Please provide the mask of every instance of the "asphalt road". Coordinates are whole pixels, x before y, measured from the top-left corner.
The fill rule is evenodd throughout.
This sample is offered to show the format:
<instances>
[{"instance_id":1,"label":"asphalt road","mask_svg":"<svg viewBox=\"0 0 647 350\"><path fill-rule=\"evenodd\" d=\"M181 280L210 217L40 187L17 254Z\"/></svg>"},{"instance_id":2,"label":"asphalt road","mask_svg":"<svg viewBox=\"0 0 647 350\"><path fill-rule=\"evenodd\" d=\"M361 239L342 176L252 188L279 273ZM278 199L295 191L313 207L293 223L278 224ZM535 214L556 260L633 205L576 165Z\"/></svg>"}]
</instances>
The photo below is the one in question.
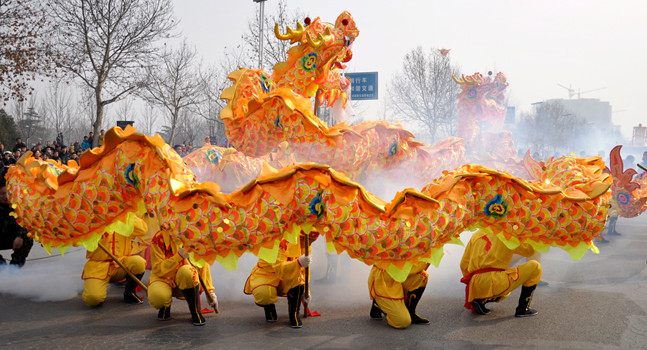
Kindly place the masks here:
<instances>
[{"instance_id":1,"label":"asphalt road","mask_svg":"<svg viewBox=\"0 0 647 350\"><path fill-rule=\"evenodd\" d=\"M76 289L72 297L59 301L33 301L34 296L18 296L9 288L22 284L21 279L0 277L0 349L119 349L123 348L188 349L347 349L607 349L647 349L647 215L632 219L620 219L617 227L622 236L610 237L611 243L599 245L601 254L588 253L581 261L572 261L566 252L553 248L542 257L543 279L550 285L536 290L532 306L540 312L536 317L513 318L519 292L515 291L508 299L490 307L493 313L480 317L463 308L464 286L458 282L460 275L458 264L463 249L459 246L449 248L439 268L429 268L430 281L417 313L432 320L429 326L412 326L404 330L391 329L385 322L368 319L370 305L366 284L368 268L344 258L340 259L337 283L325 283L315 280L324 275L321 269L313 271L313 308L323 316L306 318L302 329L293 329L288 326L286 301L278 300L279 322L266 324L262 309L254 305L251 297L242 295L242 282L250 270L243 267L234 272L214 268L213 275L220 302L221 314L206 314L207 324L203 327L193 327L185 301L175 300L172 307L173 320L163 322L156 320L156 311L147 305L127 305L121 301L122 287L110 285L107 300L100 308L86 308ZM31 289L41 289L43 295L59 283L80 285L80 270L70 277L42 277ZM36 249L27 266L42 264ZM321 266L326 257L323 253L314 261ZM69 261L83 261L68 255Z\"/></svg>"}]
</instances>

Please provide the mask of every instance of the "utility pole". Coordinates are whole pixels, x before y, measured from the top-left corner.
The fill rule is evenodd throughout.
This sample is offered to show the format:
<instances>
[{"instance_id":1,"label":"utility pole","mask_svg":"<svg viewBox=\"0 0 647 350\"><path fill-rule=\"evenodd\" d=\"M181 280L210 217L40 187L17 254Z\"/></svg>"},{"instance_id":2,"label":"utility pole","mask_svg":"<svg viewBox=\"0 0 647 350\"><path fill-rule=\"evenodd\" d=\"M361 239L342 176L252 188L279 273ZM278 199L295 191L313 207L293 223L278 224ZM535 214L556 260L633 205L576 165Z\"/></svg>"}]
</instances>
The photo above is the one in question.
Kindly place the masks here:
<instances>
[{"instance_id":1,"label":"utility pole","mask_svg":"<svg viewBox=\"0 0 647 350\"><path fill-rule=\"evenodd\" d=\"M264 14L264 2L267 0L254 0L252 1L260 4L259 19L259 69L263 69L263 36Z\"/></svg>"}]
</instances>

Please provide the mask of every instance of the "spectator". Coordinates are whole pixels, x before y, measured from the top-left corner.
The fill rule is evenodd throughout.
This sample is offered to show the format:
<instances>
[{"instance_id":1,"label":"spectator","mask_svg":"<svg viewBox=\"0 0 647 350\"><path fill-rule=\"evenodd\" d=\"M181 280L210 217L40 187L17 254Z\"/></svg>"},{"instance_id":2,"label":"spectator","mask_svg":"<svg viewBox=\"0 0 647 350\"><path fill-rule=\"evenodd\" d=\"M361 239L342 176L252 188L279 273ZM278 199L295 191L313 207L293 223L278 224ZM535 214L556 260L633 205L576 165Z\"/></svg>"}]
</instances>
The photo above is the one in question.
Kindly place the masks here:
<instances>
[{"instance_id":1,"label":"spectator","mask_svg":"<svg viewBox=\"0 0 647 350\"><path fill-rule=\"evenodd\" d=\"M93 132L89 132L88 139L88 140L90 147L88 148L95 148L93 147L94 143L94 134Z\"/></svg>"},{"instance_id":2,"label":"spectator","mask_svg":"<svg viewBox=\"0 0 647 350\"><path fill-rule=\"evenodd\" d=\"M24 147L25 149L27 148L26 144L23 143L21 138L19 137L17 138L16 139L16 144L13 149L13 153L14 152L19 149Z\"/></svg>"},{"instance_id":3,"label":"spectator","mask_svg":"<svg viewBox=\"0 0 647 350\"><path fill-rule=\"evenodd\" d=\"M647 171L641 168L643 168L647 169L647 151L645 151L642 156L642 160L639 164L643 167L635 170L643 170L638 172L641 173Z\"/></svg>"},{"instance_id":4,"label":"spectator","mask_svg":"<svg viewBox=\"0 0 647 350\"><path fill-rule=\"evenodd\" d=\"M76 140L73 145L73 150L72 148L71 152L75 153L81 150L81 146L79 140Z\"/></svg>"},{"instance_id":5,"label":"spectator","mask_svg":"<svg viewBox=\"0 0 647 350\"><path fill-rule=\"evenodd\" d=\"M624 159L623 163L625 171L627 169L635 169L636 167L635 162L635 158L633 155L629 155Z\"/></svg>"},{"instance_id":6,"label":"spectator","mask_svg":"<svg viewBox=\"0 0 647 350\"><path fill-rule=\"evenodd\" d=\"M88 136L84 136L84 140L81 145L81 149L82 151L86 151L87 149L91 148L91 144L88 139Z\"/></svg>"},{"instance_id":7,"label":"spectator","mask_svg":"<svg viewBox=\"0 0 647 350\"><path fill-rule=\"evenodd\" d=\"M49 159L53 157L53 153L54 153L52 148L50 147L46 147L44 151L43 157L47 159Z\"/></svg>"},{"instance_id":8,"label":"spectator","mask_svg":"<svg viewBox=\"0 0 647 350\"><path fill-rule=\"evenodd\" d=\"M69 151L67 146L63 146L59 154L62 164L67 164L67 162L70 158L70 156Z\"/></svg>"},{"instance_id":9,"label":"spectator","mask_svg":"<svg viewBox=\"0 0 647 350\"><path fill-rule=\"evenodd\" d=\"M103 144L105 134L105 130L103 129L101 129L100 134L98 140L98 147L101 147Z\"/></svg>"},{"instance_id":10,"label":"spectator","mask_svg":"<svg viewBox=\"0 0 647 350\"><path fill-rule=\"evenodd\" d=\"M183 156L182 146L180 145L174 145L173 147L176 152L177 152L180 157L184 157Z\"/></svg>"},{"instance_id":11,"label":"spectator","mask_svg":"<svg viewBox=\"0 0 647 350\"><path fill-rule=\"evenodd\" d=\"M9 151L5 151L2 158L3 169L0 172L3 176L7 168L13 164L15 164L16 160L13 157L12 153Z\"/></svg>"},{"instance_id":12,"label":"spectator","mask_svg":"<svg viewBox=\"0 0 647 350\"><path fill-rule=\"evenodd\" d=\"M28 237L26 229L17 224L16 219L9 215L12 210L7 194L6 182L3 172L0 178L0 250L12 249L11 259L10 264L14 265L23 266L29 253L33 244L33 239ZM0 255L0 264L6 264L5 259Z\"/></svg>"},{"instance_id":13,"label":"spectator","mask_svg":"<svg viewBox=\"0 0 647 350\"><path fill-rule=\"evenodd\" d=\"M42 154L40 150L37 150L39 149L35 147L33 151L33 155L35 159L42 160Z\"/></svg>"},{"instance_id":14,"label":"spectator","mask_svg":"<svg viewBox=\"0 0 647 350\"><path fill-rule=\"evenodd\" d=\"M63 144L64 146L64 137L62 133L60 132L59 132L56 138L57 143L62 146Z\"/></svg>"}]
</instances>

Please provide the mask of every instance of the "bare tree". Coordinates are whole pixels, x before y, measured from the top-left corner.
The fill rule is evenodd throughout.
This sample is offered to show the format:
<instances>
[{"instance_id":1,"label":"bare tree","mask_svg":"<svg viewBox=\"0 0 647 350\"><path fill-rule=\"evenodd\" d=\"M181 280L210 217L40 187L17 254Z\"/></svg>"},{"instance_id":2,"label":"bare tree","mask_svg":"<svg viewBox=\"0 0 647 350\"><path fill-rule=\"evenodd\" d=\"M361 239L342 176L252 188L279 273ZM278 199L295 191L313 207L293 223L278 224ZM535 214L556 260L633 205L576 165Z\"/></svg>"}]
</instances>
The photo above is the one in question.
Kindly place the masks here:
<instances>
[{"instance_id":1,"label":"bare tree","mask_svg":"<svg viewBox=\"0 0 647 350\"><path fill-rule=\"evenodd\" d=\"M305 15L298 9L289 13L286 0L280 0L275 12L271 13L265 13L263 24L263 67L258 68L272 68L277 62L287 61L287 52L291 45L290 41L277 40L274 31L274 26L278 23L280 28L284 28L288 25L294 27L298 20L304 21ZM257 67L259 60L259 37L260 27L259 23L260 11L257 9L255 18L248 21L248 31L242 35L243 43L243 49L247 54L247 58L252 60L252 62L244 62L248 64L241 64L241 66L250 66Z\"/></svg>"},{"instance_id":2,"label":"bare tree","mask_svg":"<svg viewBox=\"0 0 647 350\"><path fill-rule=\"evenodd\" d=\"M204 99L204 87L201 81L195 61L196 57L196 49L190 48L185 39L178 49L163 53L160 58L161 65L148 67L147 72L147 82L145 88L145 92L142 97L148 102L158 105L167 112L167 120L170 125L169 144L174 144L177 125L184 109L199 105Z\"/></svg>"},{"instance_id":3,"label":"bare tree","mask_svg":"<svg viewBox=\"0 0 647 350\"><path fill-rule=\"evenodd\" d=\"M25 100L22 100L18 99L13 101L12 108L12 113L11 113L18 129L18 131L19 135L23 135L23 131L20 128L20 122L25 118L25 114L27 109L27 104Z\"/></svg>"},{"instance_id":4,"label":"bare tree","mask_svg":"<svg viewBox=\"0 0 647 350\"><path fill-rule=\"evenodd\" d=\"M133 103L133 99L128 98L123 100L119 103L119 106L117 112L117 116L118 120L126 121L133 120L134 116L133 110L132 107Z\"/></svg>"},{"instance_id":5,"label":"bare tree","mask_svg":"<svg viewBox=\"0 0 647 350\"><path fill-rule=\"evenodd\" d=\"M83 141L83 136L88 135L89 130L93 130L92 128L96 113L96 105L93 99L94 94L93 90L83 86L79 91L80 96L76 108L76 116L77 122L73 131L73 137L77 140ZM71 138L69 142L72 142Z\"/></svg>"},{"instance_id":6,"label":"bare tree","mask_svg":"<svg viewBox=\"0 0 647 350\"><path fill-rule=\"evenodd\" d=\"M13 105L13 115L19 133L23 140L28 146L32 146L37 143L39 138L43 138L45 128L43 124L43 116L41 115L42 109L38 102L38 96L33 93L29 100L16 100Z\"/></svg>"},{"instance_id":7,"label":"bare tree","mask_svg":"<svg viewBox=\"0 0 647 350\"><path fill-rule=\"evenodd\" d=\"M404 120L413 122L423 127L431 142L454 134L457 115L457 96L459 92L459 88L453 80L451 75L458 75L458 68L452 65L448 55L444 55L437 49L433 49L426 55L420 46L405 55L403 66L403 70L395 75L388 87L389 103L389 110Z\"/></svg>"},{"instance_id":8,"label":"bare tree","mask_svg":"<svg viewBox=\"0 0 647 350\"><path fill-rule=\"evenodd\" d=\"M220 118L220 111L225 107L226 103L220 99L220 94L230 83L227 77L230 72L236 69L235 67L234 60L227 59L228 55L220 63L220 67L211 67L200 72L200 77L203 89L204 97L201 103L197 104L194 109L195 113L202 117L206 123L206 127L209 131L209 136L215 140L221 141L226 138L224 123Z\"/></svg>"},{"instance_id":9,"label":"bare tree","mask_svg":"<svg viewBox=\"0 0 647 350\"><path fill-rule=\"evenodd\" d=\"M72 119L74 100L68 84L64 80L58 79L50 84L43 102L44 107L44 111L46 111L45 122L48 128L54 131L57 136L59 133L68 134L72 123Z\"/></svg>"},{"instance_id":10,"label":"bare tree","mask_svg":"<svg viewBox=\"0 0 647 350\"><path fill-rule=\"evenodd\" d=\"M158 125L157 121L158 119L158 111L152 103L148 103L144 106L143 119L143 126L141 132L149 136L151 136L159 131L154 130Z\"/></svg>"},{"instance_id":11,"label":"bare tree","mask_svg":"<svg viewBox=\"0 0 647 350\"><path fill-rule=\"evenodd\" d=\"M517 143L521 149L528 149L543 159L554 155L565 154L573 150L575 135L585 135L588 128L583 118L574 114L567 110L563 104L557 101L541 103L533 112L521 115L520 121L517 125L515 134Z\"/></svg>"},{"instance_id":12,"label":"bare tree","mask_svg":"<svg viewBox=\"0 0 647 350\"><path fill-rule=\"evenodd\" d=\"M23 100L26 93L31 94L34 89L28 83L37 79L39 75L52 76L56 74L58 68L63 62L63 56L55 52L52 48L50 40L55 28L47 16L48 11L45 2L38 0L2 0L0 6L0 96L5 102L12 98Z\"/></svg>"},{"instance_id":13,"label":"bare tree","mask_svg":"<svg viewBox=\"0 0 647 350\"><path fill-rule=\"evenodd\" d=\"M186 109L181 112L184 114L179 120L178 131L179 138L183 143L192 145L201 146L203 139L207 136L209 132L206 127L206 120Z\"/></svg>"},{"instance_id":14,"label":"bare tree","mask_svg":"<svg viewBox=\"0 0 647 350\"><path fill-rule=\"evenodd\" d=\"M59 25L59 42L62 48L71 58L71 62L64 67L92 90L96 113L93 119L93 130L96 138L102 126L105 106L123 98L140 86L143 79L142 70L150 64L154 54L157 50L154 43L168 34L176 26L172 16L171 0L52 0L53 13Z\"/></svg>"}]
</instances>

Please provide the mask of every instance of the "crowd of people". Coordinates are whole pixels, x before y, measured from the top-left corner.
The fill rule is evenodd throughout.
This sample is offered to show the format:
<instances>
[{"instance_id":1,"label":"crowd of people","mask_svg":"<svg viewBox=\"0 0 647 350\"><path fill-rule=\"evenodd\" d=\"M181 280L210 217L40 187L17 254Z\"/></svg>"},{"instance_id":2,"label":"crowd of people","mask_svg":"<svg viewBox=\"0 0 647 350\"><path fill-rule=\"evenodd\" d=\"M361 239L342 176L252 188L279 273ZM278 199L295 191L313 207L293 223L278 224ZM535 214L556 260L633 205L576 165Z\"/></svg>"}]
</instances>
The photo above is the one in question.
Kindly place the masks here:
<instances>
[{"instance_id":1,"label":"crowd of people","mask_svg":"<svg viewBox=\"0 0 647 350\"><path fill-rule=\"evenodd\" d=\"M41 139L34 144L29 146L23 142L22 138L18 137L13 148L0 142L0 150L1 162L4 167L1 172L4 172L10 165L15 163L25 152L31 151L35 159L47 160L51 159L65 164L70 160L78 161L82 153L88 149L102 146L106 130L102 129L97 139L96 145L94 145L94 133L91 132L81 140L76 140L66 145L63 133L59 133L54 141L46 141L44 145ZM173 148L182 158L195 150L192 142L186 142L174 145ZM210 142L208 136L204 142L223 147L231 147L226 138L221 142L216 142L216 138L212 137Z\"/></svg>"},{"instance_id":2,"label":"crowd of people","mask_svg":"<svg viewBox=\"0 0 647 350\"><path fill-rule=\"evenodd\" d=\"M89 132L88 136L84 136L83 141L78 140L66 145L63 134L59 133L54 141L46 141L44 145L41 139L33 145L29 146L23 142L22 138L18 137L14 146L10 148L6 145L0 143L0 154L2 154L2 162L4 166L3 173L11 164L15 164L18 159L27 151L32 152L34 158L44 160L51 159L65 164L70 160L78 161L79 157L85 150L102 145L105 131L102 129L100 134L97 139L97 145L94 146L94 132Z\"/></svg>"}]
</instances>

